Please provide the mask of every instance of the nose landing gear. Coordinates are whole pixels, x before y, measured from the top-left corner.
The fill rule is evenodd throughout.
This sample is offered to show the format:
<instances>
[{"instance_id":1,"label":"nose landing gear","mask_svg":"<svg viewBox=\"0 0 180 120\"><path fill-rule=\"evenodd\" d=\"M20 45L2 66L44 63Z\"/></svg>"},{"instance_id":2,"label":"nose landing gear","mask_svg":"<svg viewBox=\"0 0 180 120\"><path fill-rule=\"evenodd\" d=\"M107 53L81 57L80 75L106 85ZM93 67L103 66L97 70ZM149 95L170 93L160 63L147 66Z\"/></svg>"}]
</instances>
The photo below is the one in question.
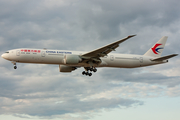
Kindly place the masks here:
<instances>
[{"instance_id":1,"label":"nose landing gear","mask_svg":"<svg viewBox=\"0 0 180 120\"><path fill-rule=\"evenodd\" d=\"M14 69L17 69L16 62L12 61L14 62L12 62L14 66Z\"/></svg>"},{"instance_id":2,"label":"nose landing gear","mask_svg":"<svg viewBox=\"0 0 180 120\"><path fill-rule=\"evenodd\" d=\"M17 66L14 66L14 69L17 69Z\"/></svg>"}]
</instances>

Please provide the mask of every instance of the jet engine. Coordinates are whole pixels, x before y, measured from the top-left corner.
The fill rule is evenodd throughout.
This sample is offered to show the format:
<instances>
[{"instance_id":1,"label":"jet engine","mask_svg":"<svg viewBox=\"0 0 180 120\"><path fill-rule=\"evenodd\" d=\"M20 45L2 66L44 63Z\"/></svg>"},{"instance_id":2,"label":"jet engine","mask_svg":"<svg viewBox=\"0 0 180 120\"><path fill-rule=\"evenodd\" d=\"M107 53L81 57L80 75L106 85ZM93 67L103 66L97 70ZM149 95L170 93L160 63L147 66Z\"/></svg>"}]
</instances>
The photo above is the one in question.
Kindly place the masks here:
<instances>
[{"instance_id":1,"label":"jet engine","mask_svg":"<svg viewBox=\"0 0 180 120\"><path fill-rule=\"evenodd\" d=\"M75 67L74 67L63 65L59 65L59 71L62 72L71 72L77 68Z\"/></svg>"},{"instance_id":2,"label":"jet engine","mask_svg":"<svg viewBox=\"0 0 180 120\"><path fill-rule=\"evenodd\" d=\"M77 64L83 60L77 55L73 55L71 54L69 55L68 53L66 56L65 54L64 60L64 64Z\"/></svg>"}]
</instances>

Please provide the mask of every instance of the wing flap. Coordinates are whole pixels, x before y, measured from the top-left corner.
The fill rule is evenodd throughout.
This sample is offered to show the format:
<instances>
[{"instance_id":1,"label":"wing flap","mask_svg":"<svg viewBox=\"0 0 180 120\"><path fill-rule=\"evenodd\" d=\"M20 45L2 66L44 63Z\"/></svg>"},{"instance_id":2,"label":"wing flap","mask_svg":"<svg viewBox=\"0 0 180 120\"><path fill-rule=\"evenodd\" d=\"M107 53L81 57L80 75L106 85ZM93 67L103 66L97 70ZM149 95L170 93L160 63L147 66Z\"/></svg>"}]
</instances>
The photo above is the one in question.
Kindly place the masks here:
<instances>
[{"instance_id":1,"label":"wing flap","mask_svg":"<svg viewBox=\"0 0 180 120\"><path fill-rule=\"evenodd\" d=\"M84 54L81 56L88 57L102 57L107 56L107 54L113 51L115 51L116 48L120 46L118 45L123 42L132 37L136 36L137 35L131 35L125 38L112 43L105 46L92 51Z\"/></svg>"},{"instance_id":2,"label":"wing flap","mask_svg":"<svg viewBox=\"0 0 180 120\"><path fill-rule=\"evenodd\" d=\"M161 61L166 60L173 57L177 56L179 54L172 54L170 55L169 55L161 57L156 58L151 60L152 61Z\"/></svg>"}]
</instances>

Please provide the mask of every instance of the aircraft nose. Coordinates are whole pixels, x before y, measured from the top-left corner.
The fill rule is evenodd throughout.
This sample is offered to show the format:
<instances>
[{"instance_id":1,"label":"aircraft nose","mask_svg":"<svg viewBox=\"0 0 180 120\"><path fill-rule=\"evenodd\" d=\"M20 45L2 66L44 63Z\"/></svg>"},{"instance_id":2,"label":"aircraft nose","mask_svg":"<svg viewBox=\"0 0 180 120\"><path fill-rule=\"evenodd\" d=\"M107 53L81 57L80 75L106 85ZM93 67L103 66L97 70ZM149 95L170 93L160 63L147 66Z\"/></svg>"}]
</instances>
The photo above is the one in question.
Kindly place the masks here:
<instances>
[{"instance_id":1,"label":"aircraft nose","mask_svg":"<svg viewBox=\"0 0 180 120\"><path fill-rule=\"evenodd\" d=\"M8 59L8 55L4 53L4 54L1 55L2 58L7 59Z\"/></svg>"},{"instance_id":2,"label":"aircraft nose","mask_svg":"<svg viewBox=\"0 0 180 120\"><path fill-rule=\"evenodd\" d=\"M2 54L1 57L4 58L4 54Z\"/></svg>"}]
</instances>

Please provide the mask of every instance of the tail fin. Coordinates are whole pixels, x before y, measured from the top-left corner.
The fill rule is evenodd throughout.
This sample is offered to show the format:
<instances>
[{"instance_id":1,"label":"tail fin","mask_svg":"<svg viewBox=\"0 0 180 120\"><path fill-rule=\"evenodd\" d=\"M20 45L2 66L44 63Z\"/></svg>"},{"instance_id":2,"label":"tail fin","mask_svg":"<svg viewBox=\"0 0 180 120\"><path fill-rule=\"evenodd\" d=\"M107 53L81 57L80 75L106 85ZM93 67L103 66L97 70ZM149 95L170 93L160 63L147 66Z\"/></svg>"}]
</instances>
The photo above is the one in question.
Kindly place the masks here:
<instances>
[{"instance_id":1,"label":"tail fin","mask_svg":"<svg viewBox=\"0 0 180 120\"><path fill-rule=\"evenodd\" d=\"M149 49L144 55L146 56L159 57L160 57L162 53L166 43L168 37L167 36L163 36L156 44L152 46L153 47Z\"/></svg>"}]
</instances>

